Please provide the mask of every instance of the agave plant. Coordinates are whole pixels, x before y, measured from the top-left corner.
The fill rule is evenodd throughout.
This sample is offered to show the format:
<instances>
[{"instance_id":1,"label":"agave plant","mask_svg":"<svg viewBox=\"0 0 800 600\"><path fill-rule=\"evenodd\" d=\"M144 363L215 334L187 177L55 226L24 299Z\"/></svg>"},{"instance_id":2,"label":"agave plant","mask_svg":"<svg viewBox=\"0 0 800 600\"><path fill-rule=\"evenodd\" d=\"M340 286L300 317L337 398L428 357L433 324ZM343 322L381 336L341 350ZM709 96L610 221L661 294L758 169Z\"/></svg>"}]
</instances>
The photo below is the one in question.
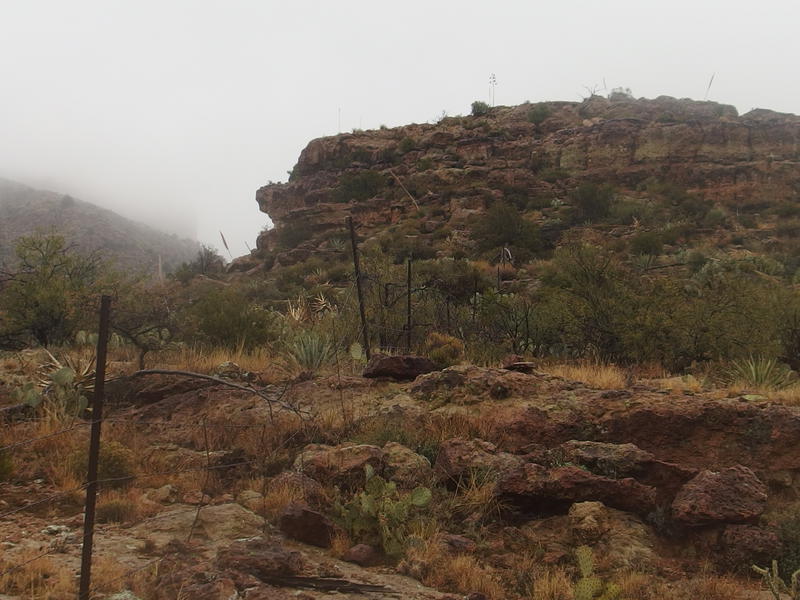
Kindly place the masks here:
<instances>
[{"instance_id":1,"label":"agave plant","mask_svg":"<svg viewBox=\"0 0 800 600\"><path fill-rule=\"evenodd\" d=\"M336 348L329 338L311 330L305 330L296 334L287 344L285 351L288 359L303 370L316 371L332 360Z\"/></svg>"},{"instance_id":2,"label":"agave plant","mask_svg":"<svg viewBox=\"0 0 800 600\"><path fill-rule=\"evenodd\" d=\"M775 390L786 388L797 381L796 374L786 365L773 358L757 357L751 357L744 359L736 360L731 363L727 373L728 380L732 383L737 382L756 389Z\"/></svg>"}]
</instances>

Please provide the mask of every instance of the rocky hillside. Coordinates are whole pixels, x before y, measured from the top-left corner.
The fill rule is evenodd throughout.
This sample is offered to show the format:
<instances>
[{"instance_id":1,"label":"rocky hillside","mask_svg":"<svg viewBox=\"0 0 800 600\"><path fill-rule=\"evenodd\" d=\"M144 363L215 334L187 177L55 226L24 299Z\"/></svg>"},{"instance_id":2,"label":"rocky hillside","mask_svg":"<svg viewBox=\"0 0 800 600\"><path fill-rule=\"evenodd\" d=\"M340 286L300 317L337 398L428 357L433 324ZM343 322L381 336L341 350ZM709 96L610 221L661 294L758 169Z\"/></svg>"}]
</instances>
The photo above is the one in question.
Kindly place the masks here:
<instances>
[{"instance_id":1,"label":"rocky hillside","mask_svg":"<svg viewBox=\"0 0 800 600\"><path fill-rule=\"evenodd\" d=\"M363 235L413 236L416 254L477 257L476 243L469 238L470 223L498 200L508 202L539 227L545 251L569 239L571 230L591 227L597 240L627 240L639 232L656 232L667 247L661 255L700 243L760 253L785 246L795 227L800 191L800 117L759 109L739 116L734 106L662 97L652 100L617 96L608 99L595 96L583 102L552 102L480 109L473 116L444 118L437 124L419 124L326 137L311 141L301 154L288 183L270 183L256 192L260 209L269 215L276 227L260 235L254 256L239 262L240 269L297 263L326 249L326 240L342 235L345 215L353 215ZM578 191L586 184L610 184L610 194L595 196Z\"/></svg>"},{"instance_id":2,"label":"rocky hillside","mask_svg":"<svg viewBox=\"0 0 800 600\"><path fill-rule=\"evenodd\" d=\"M198 243L159 231L121 216L109 210L57 193L38 190L6 180L0 180L0 262L13 259L15 239L39 231L47 232L57 231L86 251L101 251L105 257L113 259L118 266L128 269L154 271L161 255L163 267L166 271L194 258L200 247Z\"/></svg>"}]
</instances>

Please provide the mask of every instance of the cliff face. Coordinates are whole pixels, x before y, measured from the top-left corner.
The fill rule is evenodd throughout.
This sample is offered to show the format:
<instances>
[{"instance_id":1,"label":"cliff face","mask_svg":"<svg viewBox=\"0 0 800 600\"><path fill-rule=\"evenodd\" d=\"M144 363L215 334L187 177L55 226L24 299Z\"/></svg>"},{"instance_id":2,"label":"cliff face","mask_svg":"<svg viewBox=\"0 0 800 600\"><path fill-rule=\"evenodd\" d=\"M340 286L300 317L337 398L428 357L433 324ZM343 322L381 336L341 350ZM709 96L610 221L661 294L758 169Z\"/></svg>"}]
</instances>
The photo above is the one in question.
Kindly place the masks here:
<instances>
[{"instance_id":1,"label":"cliff face","mask_svg":"<svg viewBox=\"0 0 800 600\"><path fill-rule=\"evenodd\" d=\"M583 182L606 182L635 194L645 182L656 180L677 184L730 211L800 198L800 117L759 109L740 116L732 106L663 97L652 100L592 98L581 103L555 102L491 108L486 115L445 118L436 125L414 125L313 139L301 154L288 183L266 185L257 191L258 206L271 217L276 227L258 237L258 252L276 257L278 264L292 264L320 247L320 241L341 229L345 217L351 214L366 235L423 212L422 235L444 227L457 232L469 216L479 213L495 199L542 198L559 203L568 202L569 192ZM548 215L541 213L531 217L545 222ZM282 234L302 229L295 237Z\"/></svg>"}]
</instances>

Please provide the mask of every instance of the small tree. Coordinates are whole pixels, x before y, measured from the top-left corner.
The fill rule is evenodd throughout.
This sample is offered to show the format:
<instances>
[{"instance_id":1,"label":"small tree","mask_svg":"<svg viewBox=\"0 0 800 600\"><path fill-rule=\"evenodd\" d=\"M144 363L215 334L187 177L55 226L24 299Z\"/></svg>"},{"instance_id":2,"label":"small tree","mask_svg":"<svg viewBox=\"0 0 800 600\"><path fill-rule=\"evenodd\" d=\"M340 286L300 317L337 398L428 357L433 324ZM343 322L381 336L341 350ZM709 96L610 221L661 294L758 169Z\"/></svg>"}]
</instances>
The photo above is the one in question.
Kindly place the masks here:
<instances>
[{"instance_id":1,"label":"small tree","mask_svg":"<svg viewBox=\"0 0 800 600\"><path fill-rule=\"evenodd\" d=\"M11 268L3 268L0 273L0 339L8 346L20 346L30 337L43 346L63 343L73 337L84 315L86 306L92 297L98 294L102 285L103 263L98 254L81 254L60 235L52 234L37 234L20 238L16 245L16 265Z\"/></svg>"},{"instance_id":2,"label":"small tree","mask_svg":"<svg viewBox=\"0 0 800 600\"><path fill-rule=\"evenodd\" d=\"M174 287L168 283L148 286L143 282L137 282L120 291L112 315L111 325L115 332L134 345L138 351L138 368L142 371L145 367L145 358L149 352L159 350L170 344L175 334L176 322L175 292Z\"/></svg>"},{"instance_id":3,"label":"small tree","mask_svg":"<svg viewBox=\"0 0 800 600\"><path fill-rule=\"evenodd\" d=\"M474 116L482 116L488 114L490 110L490 106L486 102L480 101L474 101L471 106L471 114Z\"/></svg>"}]
</instances>

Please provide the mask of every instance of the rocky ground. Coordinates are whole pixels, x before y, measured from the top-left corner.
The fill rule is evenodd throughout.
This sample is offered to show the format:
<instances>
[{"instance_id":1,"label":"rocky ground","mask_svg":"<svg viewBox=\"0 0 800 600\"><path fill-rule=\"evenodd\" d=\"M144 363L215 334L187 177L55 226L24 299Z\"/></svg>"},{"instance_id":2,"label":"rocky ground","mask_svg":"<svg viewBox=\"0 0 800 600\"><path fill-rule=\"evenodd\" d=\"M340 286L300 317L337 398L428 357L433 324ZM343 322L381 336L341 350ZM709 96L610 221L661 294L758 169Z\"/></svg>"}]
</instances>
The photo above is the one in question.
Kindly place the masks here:
<instances>
[{"instance_id":1,"label":"rocky ground","mask_svg":"<svg viewBox=\"0 0 800 600\"><path fill-rule=\"evenodd\" d=\"M401 381L386 377L315 377L264 388L262 396L206 381L162 375L118 380L110 385L111 409L105 435L126 444L136 455L136 479L126 491L106 491L136 503L136 516L99 524L95 556L114 565L103 569L108 597L126 585L141 598L265 599L270 598L572 598L576 547L590 546L601 577L622 587L623 598L759 598L759 582L748 574L752 563L766 565L774 557L789 565L800 490L800 410L753 397L691 392L646 382L623 389L598 389L519 365L520 370L458 366ZM46 550L52 571L73 577L79 563L82 514L80 493L35 505L59 489L45 479L14 476L0 486L0 533L3 567ZM391 557L376 536L351 529L342 519L342 506L364 490L365 468L395 485L400 498L419 485L432 491L433 502L408 513L405 553ZM1 577L7 598L30 597Z\"/></svg>"}]
</instances>

